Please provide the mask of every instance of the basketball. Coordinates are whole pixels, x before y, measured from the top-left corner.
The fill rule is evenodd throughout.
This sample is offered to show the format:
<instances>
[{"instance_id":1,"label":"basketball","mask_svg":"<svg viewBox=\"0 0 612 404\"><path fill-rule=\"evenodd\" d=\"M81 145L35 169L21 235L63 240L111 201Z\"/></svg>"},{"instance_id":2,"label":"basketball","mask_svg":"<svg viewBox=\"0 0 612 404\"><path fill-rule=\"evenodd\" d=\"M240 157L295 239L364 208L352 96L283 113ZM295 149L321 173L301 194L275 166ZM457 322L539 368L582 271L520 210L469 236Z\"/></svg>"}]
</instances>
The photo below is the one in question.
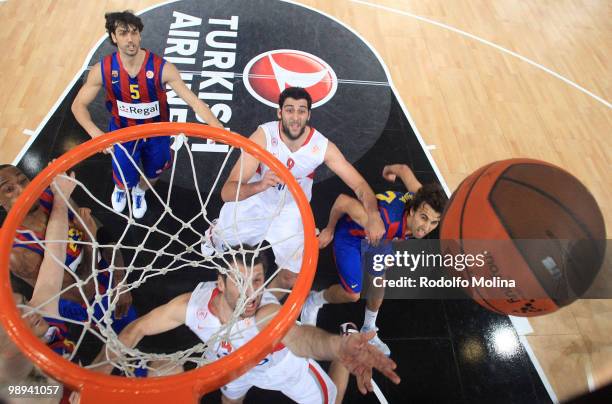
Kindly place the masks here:
<instances>
[{"instance_id":1,"label":"basketball","mask_svg":"<svg viewBox=\"0 0 612 404\"><path fill-rule=\"evenodd\" d=\"M478 169L464 180L453 194L443 215L440 230L442 252L453 254L476 254L485 252L484 266L471 266L455 274L472 281L464 290L482 306L497 313L519 316L535 316L549 313L573 302L589 289L601 268L604 257L606 232L603 216L595 199L580 181L564 170L546 162L529 159L516 158L494 162ZM472 282L481 278L482 282Z\"/></svg>"}]
</instances>

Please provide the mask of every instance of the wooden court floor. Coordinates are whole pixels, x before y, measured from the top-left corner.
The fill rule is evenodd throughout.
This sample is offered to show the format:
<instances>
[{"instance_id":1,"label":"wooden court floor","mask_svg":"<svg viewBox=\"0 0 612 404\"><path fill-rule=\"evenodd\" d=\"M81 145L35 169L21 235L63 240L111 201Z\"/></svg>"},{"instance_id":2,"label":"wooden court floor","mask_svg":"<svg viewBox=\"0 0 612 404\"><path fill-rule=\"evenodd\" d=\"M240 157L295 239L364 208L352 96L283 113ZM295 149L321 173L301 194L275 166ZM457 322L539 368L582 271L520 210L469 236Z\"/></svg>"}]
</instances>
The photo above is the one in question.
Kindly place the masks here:
<instances>
[{"instance_id":1,"label":"wooden court floor","mask_svg":"<svg viewBox=\"0 0 612 404\"><path fill-rule=\"evenodd\" d=\"M302 0L297 1L333 16L352 28L374 47L386 63L399 96L412 117L446 183L452 191L465 176L486 163L512 157L537 158L562 166L582 181L596 198L604 214L609 236L612 223L612 109L612 69L610 65L612 52L612 3L604 0L452 0L370 0ZM138 11L160 2L156 0L7 0L0 2L0 46L2 50L0 58L0 163L11 162L29 139L27 132L36 129L81 67L86 56L103 34L103 12L127 9ZM590 300L577 302L553 314L529 320L532 331L524 335L557 399L561 401L612 381L612 300Z\"/></svg>"}]
</instances>

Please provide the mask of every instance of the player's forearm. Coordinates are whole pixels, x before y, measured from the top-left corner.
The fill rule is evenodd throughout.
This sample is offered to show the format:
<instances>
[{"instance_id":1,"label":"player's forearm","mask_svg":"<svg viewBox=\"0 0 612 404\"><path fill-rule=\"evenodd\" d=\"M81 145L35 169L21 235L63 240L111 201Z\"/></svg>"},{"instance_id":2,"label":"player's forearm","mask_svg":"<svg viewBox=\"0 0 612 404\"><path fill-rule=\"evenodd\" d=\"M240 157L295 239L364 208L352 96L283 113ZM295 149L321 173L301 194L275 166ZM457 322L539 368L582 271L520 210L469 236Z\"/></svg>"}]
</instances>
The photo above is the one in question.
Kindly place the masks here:
<instances>
[{"instance_id":1,"label":"player's forearm","mask_svg":"<svg viewBox=\"0 0 612 404\"><path fill-rule=\"evenodd\" d=\"M246 183L239 184L239 181L227 181L223 187L221 193L222 200L225 202L231 202L243 200L248 198L262 191L260 182Z\"/></svg>"},{"instance_id":2,"label":"player's forearm","mask_svg":"<svg viewBox=\"0 0 612 404\"><path fill-rule=\"evenodd\" d=\"M368 216L373 215L378 215L378 209L377 200L373 191L367 183L364 180L354 191L358 199L362 204Z\"/></svg>"},{"instance_id":3,"label":"player's forearm","mask_svg":"<svg viewBox=\"0 0 612 404\"><path fill-rule=\"evenodd\" d=\"M413 172L407 165L403 164L395 164L390 167L392 172L398 176L408 191L415 193L421 188L421 183L418 181Z\"/></svg>"},{"instance_id":4,"label":"player's forearm","mask_svg":"<svg viewBox=\"0 0 612 404\"><path fill-rule=\"evenodd\" d=\"M341 336L331 334L319 328L313 326L305 325L297 326L296 324L289 332L282 342L297 356L315 359L316 360L331 361L337 359L341 341Z\"/></svg>"},{"instance_id":5,"label":"player's forearm","mask_svg":"<svg viewBox=\"0 0 612 404\"><path fill-rule=\"evenodd\" d=\"M34 306L47 302L41 309L47 313L53 315L57 313L57 302L63 281L64 276L63 264L66 258L66 239L68 232L68 223L67 221L68 209L67 205L59 195L56 195L47 226L45 237L47 241L43 260L41 264L39 273L35 283L33 294L30 303ZM48 302L51 297L55 298Z\"/></svg>"},{"instance_id":6,"label":"player's forearm","mask_svg":"<svg viewBox=\"0 0 612 404\"><path fill-rule=\"evenodd\" d=\"M215 127L223 129L224 128L223 124L219 121L206 104L202 100L197 99L193 108L195 113L201 118L209 125Z\"/></svg>"},{"instance_id":7,"label":"player's forearm","mask_svg":"<svg viewBox=\"0 0 612 404\"><path fill-rule=\"evenodd\" d=\"M92 139L105 133L94 123L88 110L86 106L79 103L73 103L71 108L76 120L79 123Z\"/></svg>"},{"instance_id":8,"label":"player's forearm","mask_svg":"<svg viewBox=\"0 0 612 404\"><path fill-rule=\"evenodd\" d=\"M347 201L350 197L341 193L336 199L331 209L328 221L326 228L330 230L334 230L339 220L343 215L348 214L348 205Z\"/></svg>"}]
</instances>

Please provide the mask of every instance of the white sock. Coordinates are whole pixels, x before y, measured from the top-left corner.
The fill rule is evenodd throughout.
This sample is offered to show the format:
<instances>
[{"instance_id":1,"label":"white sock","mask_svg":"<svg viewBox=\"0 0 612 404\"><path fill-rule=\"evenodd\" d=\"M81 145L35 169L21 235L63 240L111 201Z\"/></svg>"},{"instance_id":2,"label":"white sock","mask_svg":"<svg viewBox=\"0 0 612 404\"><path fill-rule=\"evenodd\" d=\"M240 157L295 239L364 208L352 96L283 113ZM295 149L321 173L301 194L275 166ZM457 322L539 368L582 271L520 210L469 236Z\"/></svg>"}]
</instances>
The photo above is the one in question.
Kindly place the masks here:
<instances>
[{"instance_id":1,"label":"white sock","mask_svg":"<svg viewBox=\"0 0 612 404\"><path fill-rule=\"evenodd\" d=\"M365 313L363 327L364 328L372 329L376 328L376 321L378 313L378 311L373 311L369 310L366 306Z\"/></svg>"},{"instance_id":2,"label":"white sock","mask_svg":"<svg viewBox=\"0 0 612 404\"><path fill-rule=\"evenodd\" d=\"M325 290L321 290L321 291L316 292L312 295L312 299L313 303L317 306L321 306L328 303L329 302L325 299L324 294Z\"/></svg>"},{"instance_id":3,"label":"white sock","mask_svg":"<svg viewBox=\"0 0 612 404\"><path fill-rule=\"evenodd\" d=\"M146 191L140 188L139 184L138 184L131 190L135 193L140 194L144 194Z\"/></svg>"}]
</instances>

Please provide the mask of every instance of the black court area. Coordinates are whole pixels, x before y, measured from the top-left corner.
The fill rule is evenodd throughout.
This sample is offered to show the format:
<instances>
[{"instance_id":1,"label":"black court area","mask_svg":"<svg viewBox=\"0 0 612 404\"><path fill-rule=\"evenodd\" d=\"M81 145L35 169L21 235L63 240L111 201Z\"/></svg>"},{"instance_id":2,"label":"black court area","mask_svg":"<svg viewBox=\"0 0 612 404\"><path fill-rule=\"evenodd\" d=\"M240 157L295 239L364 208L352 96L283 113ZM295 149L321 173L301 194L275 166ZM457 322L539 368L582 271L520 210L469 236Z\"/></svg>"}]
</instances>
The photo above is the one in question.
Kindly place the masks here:
<instances>
[{"instance_id":1,"label":"black court area","mask_svg":"<svg viewBox=\"0 0 612 404\"><path fill-rule=\"evenodd\" d=\"M376 191L401 190L401 185L387 183L380 175L385 164L407 163L421 182L440 181L387 76L386 69L374 50L347 27L324 15L298 5L274 0L187 0L160 5L140 14L145 26L142 46L165 57L179 68L186 83L200 98L207 102L225 126L248 137L261 123L277 119L270 91L279 85L306 82L315 100L311 124L335 143ZM375 380L390 403L546 403L551 401L508 317L493 314L470 300L386 300L378 317L379 335L389 346L403 382L396 387L375 373ZM32 178L50 161L89 139L72 115L70 105L88 73L86 68L17 164ZM192 291L199 281L215 279L213 274L187 268L152 278L134 292L134 303L140 315L182 293ZM100 153L78 165L76 175L96 197L108 204L113 187L110 156ZM324 167L316 173L311 204L318 228L324 228L333 201L342 192L350 194L350 190ZM186 158L177 163L170 205L177 216L188 218L196 215L200 208ZM319 312L318 326L336 333L340 324L351 320L361 327L365 302L355 304L327 305ZM165 334L143 340L141 347L161 352L190 345L197 339L185 326ZM201 187L209 190L217 171L210 170L211 161L218 162L223 154L201 141L202 151L192 150ZM119 238L124 227L117 217L93 202L80 189L74 197L78 204L90 207L105 227L109 237ZM313 289L319 290L339 281L329 246L321 252ZM251 389L246 403L282 403L291 401L279 393ZM191 111L169 92L172 120L197 122ZM89 109L100 128L107 128L109 117L101 93ZM160 216L163 208L148 192L149 210L140 223L152 226ZM345 399L345 403L377 403L375 395L361 396L352 379ZM88 68L115 49L105 40L85 63ZM221 203L218 186L211 196L208 218L215 218ZM167 245L168 239L158 234L147 239L147 245L154 251ZM162 197L168 196L170 177L167 171L155 188ZM175 221L165 220L157 226L172 235L180 230ZM142 239L142 230L132 229L126 236L126 242ZM218 392L203 397L203 402L218 402L220 398ZM186 232L180 232L181 240L189 244L196 240ZM208 227L204 220L197 220L193 226L202 232ZM166 251L181 247L169 245Z\"/></svg>"}]
</instances>

